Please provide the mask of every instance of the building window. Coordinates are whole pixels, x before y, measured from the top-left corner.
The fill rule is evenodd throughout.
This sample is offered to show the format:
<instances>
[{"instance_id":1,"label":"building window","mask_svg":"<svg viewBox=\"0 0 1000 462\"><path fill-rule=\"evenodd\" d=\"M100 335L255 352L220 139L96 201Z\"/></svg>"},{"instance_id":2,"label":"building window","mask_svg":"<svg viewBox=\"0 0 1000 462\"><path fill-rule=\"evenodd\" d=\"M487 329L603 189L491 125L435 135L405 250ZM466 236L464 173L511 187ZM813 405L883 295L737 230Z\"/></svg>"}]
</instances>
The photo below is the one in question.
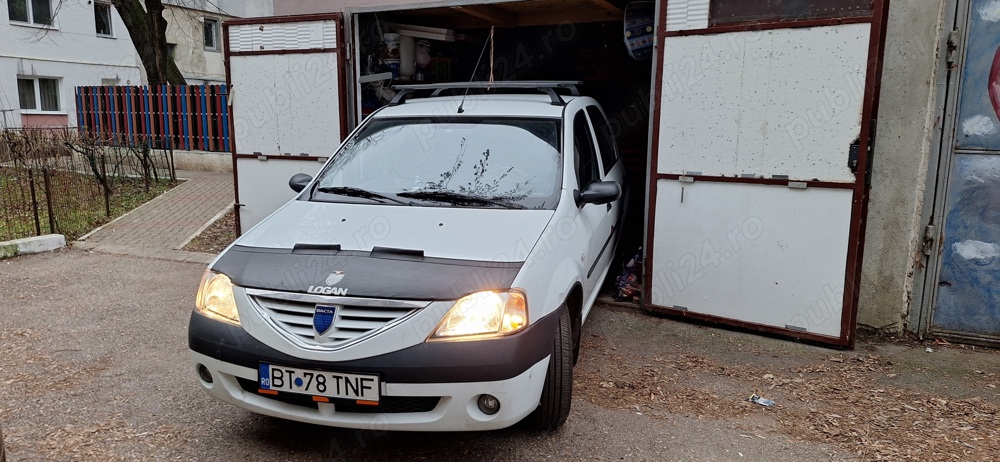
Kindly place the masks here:
<instances>
[{"instance_id":1,"label":"building window","mask_svg":"<svg viewBox=\"0 0 1000 462\"><path fill-rule=\"evenodd\" d=\"M53 24L51 0L8 0L8 8L9 18L11 21L51 26Z\"/></svg>"},{"instance_id":2,"label":"building window","mask_svg":"<svg viewBox=\"0 0 1000 462\"><path fill-rule=\"evenodd\" d=\"M59 79L51 78L18 78L17 81L20 109L25 110L31 110L51 112L56 112L60 111L59 97Z\"/></svg>"},{"instance_id":3,"label":"building window","mask_svg":"<svg viewBox=\"0 0 1000 462\"><path fill-rule=\"evenodd\" d=\"M219 21L216 19L204 18L204 45L206 50L217 51L219 50Z\"/></svg>"},{"instance_id":4,"label":"building window","mask_svg":"<svg viewBox=\"0 0 1000 462\"><path fill-rule=\"evenodd\" d=\"M103 36L113 36L112 23L111 5L106 3L94 3L95 20L96 34Z\"/></svg>"}]
</instances>

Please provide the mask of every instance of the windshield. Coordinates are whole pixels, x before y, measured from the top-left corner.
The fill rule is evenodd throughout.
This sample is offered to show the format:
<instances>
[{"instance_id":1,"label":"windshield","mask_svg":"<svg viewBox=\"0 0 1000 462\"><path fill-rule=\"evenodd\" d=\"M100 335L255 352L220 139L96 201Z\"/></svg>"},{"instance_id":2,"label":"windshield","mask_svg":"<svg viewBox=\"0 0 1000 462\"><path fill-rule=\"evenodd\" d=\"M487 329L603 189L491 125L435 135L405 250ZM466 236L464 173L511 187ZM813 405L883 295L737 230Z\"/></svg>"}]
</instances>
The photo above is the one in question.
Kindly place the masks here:
<instances>
[{"instance_id":1,"label":"windshield","mask_svg":"<svg viewBox=\"0 0 1000 462\"><path fill-rule=\"evenodd\" d=\"M558 119L471 118L428 118L374 119L368 122L339 152L319 176L311 200L352 202L360 199L383 204L416 203L420 205L551 209L555 207L561 187L562 165Z\"/></svg>"}]
</instances>

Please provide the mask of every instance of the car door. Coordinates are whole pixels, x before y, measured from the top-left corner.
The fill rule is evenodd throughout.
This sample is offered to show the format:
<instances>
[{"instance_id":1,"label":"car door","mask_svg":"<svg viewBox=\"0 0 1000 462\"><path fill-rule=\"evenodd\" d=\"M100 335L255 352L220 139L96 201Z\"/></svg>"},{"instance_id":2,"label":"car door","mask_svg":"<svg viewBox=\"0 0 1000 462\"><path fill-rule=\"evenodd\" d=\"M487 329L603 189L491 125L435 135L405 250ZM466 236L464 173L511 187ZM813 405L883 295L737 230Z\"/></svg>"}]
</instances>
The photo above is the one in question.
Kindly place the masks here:
<instances>
[{"instance_id":1,"label":"car door","mask_svg":"<svg viewBox=\"0 0 1000 462\"><path fill-rule=\"evenodd\" d=\"M625 168L620 158L611 128L606 117L601 108L594 104L585 108L593 128L596 144L601 162L604 181L613 181L619 184L622 189L622 200L616 201L608 205L611 213L608 217L612 231L615 235L609 244L606 253L614 257L614 248L618 241L621 232L620 228L623 224L628 200L627 182L625 176Z\"/></svg>"},{"instance_id":2,"label":"car door","mask_svg":"<svg viewBox=\"0 0 1000 462\"><path fill-rule=\"evenodd\" d=\"M578 206L579 212L578 225L588 238L586 251L583 258L585 277L584 281L585 299L589 300L598 287L604 266L610 261L612 234L615 218L613 205L582 204ZM593 130L585 110L580 110L574 116L573 125L574 161L578 190L583 191L593 183L603 181L604 177L600 156Z\"/></svg>"}]
</instances>

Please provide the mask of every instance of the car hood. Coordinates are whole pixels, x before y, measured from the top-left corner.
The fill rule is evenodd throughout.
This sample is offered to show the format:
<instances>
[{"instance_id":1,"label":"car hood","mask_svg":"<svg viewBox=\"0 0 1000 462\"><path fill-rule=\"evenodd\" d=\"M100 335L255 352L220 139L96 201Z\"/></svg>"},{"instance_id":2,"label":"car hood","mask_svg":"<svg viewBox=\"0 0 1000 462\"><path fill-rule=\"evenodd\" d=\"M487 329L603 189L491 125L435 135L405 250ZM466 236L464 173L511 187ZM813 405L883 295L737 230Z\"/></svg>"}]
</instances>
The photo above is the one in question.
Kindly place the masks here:
<instances>
[{"instance_id":1,"label":"car hood","mask_svg":"<svg viewBox=\"0 0 1000 462\"><path fill-rule=\"evenodd\" d=\"M296 244L339 245L341 250L370 251L375 247L421 251L425 257L498 262L523 262L554 214L552 210L524 210L491 208L431 207L311 202L295 200L287 204L235 242L237 246L276 249L292 249Z\"/></svg>"}]
</instances>

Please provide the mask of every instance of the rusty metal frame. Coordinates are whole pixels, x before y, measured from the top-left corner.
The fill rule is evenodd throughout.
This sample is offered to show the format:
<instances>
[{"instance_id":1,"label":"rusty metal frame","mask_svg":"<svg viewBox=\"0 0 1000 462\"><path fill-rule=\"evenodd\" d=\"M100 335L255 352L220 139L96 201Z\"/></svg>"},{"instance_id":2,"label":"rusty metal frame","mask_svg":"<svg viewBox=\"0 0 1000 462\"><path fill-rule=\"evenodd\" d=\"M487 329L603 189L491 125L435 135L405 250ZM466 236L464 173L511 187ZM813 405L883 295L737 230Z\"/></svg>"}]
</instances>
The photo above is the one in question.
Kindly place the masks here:
<instances>
[{"instance_id":1,"label":"rusty metal frame","mask_svg":"<svg viewBox=\"0 0 1000 462\"><path fill-rule=\"evenodd\" d=\"M868 154L878 110L889 0L873 0L873 12L871 16L836 19L822 19L775 22L762 22L714 26L704 29L681 31L666 31L666 10L669 0L661 0L658 6L656 68L652 95L654 111L650 150L648 200L642 303L643 309L650 312L703 321L839 347L854 348L866 224L870 186L868 173L870 160ZM664 50L667 37L690 35L703 35L739 31L828 26L850 23L870 23L871 27L860 139L860 152L855 183L805 182L810 186L854 190L846 267L846 273L840 337L835 337L786 329L652 304L651 295L652 280L653 232L656 222L657 180L676 180L681 176L660 174L658 167L661 111ZM720 181L751 184L787 184L789 180L779 179L698 176L696 181Z\"/></svg>"},{"instance_id":2,"label":"rusty metal frame","mask_svg":"<svg viewBox=\"0 0 1000 462\"><path fill-rule=\"evenodd\" d=\"M339 97L341 102L340 108L341 140L348 135L346 79L346 66L347 40L344 34L344 22L342 13L324 13L320 14L312 14L238 19L223 21L223 48L227 88L232 89L232 79L230 61L231 56L244 56L278 54L325 53L333 52L337 53L338 69L337 77ZM229 27L236 25L261 24L274 24L296 22L331 21L335 22L337 30L337 42L335 47L292 50L267 50L243 52L230 52L230 39ZM235 117L230 110L229 128L234 186L235 222L237 236L242 234L239 209L240 205L238 173L238 158L259 158L257 154L238 153L236 148ZM306 161L316 162L321 158L314 156L293 156L271 155L263 153L268 159ZM228 101L232 105L232 98Z\"/></svg>"}]
</instances>

